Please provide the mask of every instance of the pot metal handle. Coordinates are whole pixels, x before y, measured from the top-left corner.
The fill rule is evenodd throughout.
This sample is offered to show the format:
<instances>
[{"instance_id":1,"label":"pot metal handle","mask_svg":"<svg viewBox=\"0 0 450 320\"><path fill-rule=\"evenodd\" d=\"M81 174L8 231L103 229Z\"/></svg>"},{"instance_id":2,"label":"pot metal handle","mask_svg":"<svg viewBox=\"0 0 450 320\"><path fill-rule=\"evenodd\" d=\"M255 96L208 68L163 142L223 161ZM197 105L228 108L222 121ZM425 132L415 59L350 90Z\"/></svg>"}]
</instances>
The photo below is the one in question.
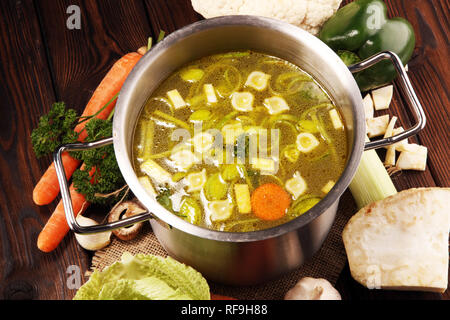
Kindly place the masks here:
<instances>
[{"instance_id":1,"label":"pot metal handle","mask_svg":"<svg viewBox=\"0 0 450 320\"><path fill-rule=\"evenodd\" d=\"M89 234L103 232L128 226L151 219L153 217L150 212L146 212L113 222L99 225L89 226L82 226L77 223L73 210L71 197L62 161L62 152L87 150L109 145L113 143L113 137L97 141L86 143L77 143L67 144L59 147L54 154L54 161L59 184L67 222L71 230L80 234Z\"/></svg>"},{"instance_id":2,"label":"pot metal handle","mask_svg":"<svg viewBox=\"0 0 450 320\"><path fill-rule=\"evenodd\" d=\"M412 86L402 62L398 55L390 51L385 51L379 53L360 62L349 66L349 70L353 73L359 72L366 69L383 60L391 60L398 74L402 89L402 92L410 105L411 105L417 120L416 124L412 127L394 136L365 143L365 150L375 149L387 146L408 138L419 133L425 126L426 122L426 117L423 109Z\"/></svg>"}]
</instances>

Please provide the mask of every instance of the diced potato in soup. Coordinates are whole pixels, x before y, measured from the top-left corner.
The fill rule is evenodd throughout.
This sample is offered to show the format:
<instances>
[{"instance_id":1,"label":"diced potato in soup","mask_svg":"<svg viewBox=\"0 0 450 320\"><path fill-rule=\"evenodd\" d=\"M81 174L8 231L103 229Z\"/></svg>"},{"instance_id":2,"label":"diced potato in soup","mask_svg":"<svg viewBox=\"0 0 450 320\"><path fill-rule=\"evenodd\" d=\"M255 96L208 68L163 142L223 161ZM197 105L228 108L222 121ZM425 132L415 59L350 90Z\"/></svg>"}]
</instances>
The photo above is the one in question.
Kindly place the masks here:
<instances>
[{"instance_id":1,"label":"diced potato in soup","mask_svg":"<svg viewBox=\"0 0 450 320\"><path fill-rule=\"evenodd\" d=\"M299 217L319 202L331 190L342 174L348 156L346 124L338 108L315 80L300 68L286 61L262 53L244 51L208 56L187 64L164 80L148 99L140 114L134 136L133 158L136 172L141 183L148 193L158 201L172 201L172 205L164 207L180 218L202 227L220 231L235 232L248 232L271 228ZM382 134L380 129L378 125L376 134ZM384 132L388 124L383 122Z\"/></svg>"}]
</instances>

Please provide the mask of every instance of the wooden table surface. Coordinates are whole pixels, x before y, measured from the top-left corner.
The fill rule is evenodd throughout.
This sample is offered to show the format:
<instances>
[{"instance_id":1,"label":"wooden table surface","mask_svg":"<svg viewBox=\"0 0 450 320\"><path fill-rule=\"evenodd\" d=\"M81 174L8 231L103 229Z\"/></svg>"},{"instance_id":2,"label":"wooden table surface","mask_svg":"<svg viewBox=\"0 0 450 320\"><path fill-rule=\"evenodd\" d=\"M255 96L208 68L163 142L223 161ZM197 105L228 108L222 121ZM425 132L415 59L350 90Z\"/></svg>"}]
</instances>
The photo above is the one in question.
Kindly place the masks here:
<instances>
[{"instance_id":1,"label":"wooden table surface","mask_svg":"<svg viewBox=\"0 0 450 320\"><path fill-rule=\"evenodd\" d=\"M114 62L124 54L145 45L149 36L157 37L160 29L169 33L203 18L194 12L188 0L2 0L0 6L0 193L0 299L71 299L75 292L67 283L67 268L72 265L79 266L83 272L90 266L90 255L78 246L73 235L69 234L55 251L49 254L41 253L36 246L37 236L56 205L37 207L32 200L32 189L50 163L50 158L35 160L30 141L31 130L36 127L40 115L46 113L54 101L65 101L68 106L82 111L93 91ZM449 169L449 39L449 1L427 0L386 0L390 16L403 16L411 22L416 32L417 42L412 60L409 64L409 76L424 107L428 121L426 128L412 140L428 147L429 154L426 172L404 172L393 179L398 190L416 187L450 186ZM351 278L348 265L338 279L337 288L345 299L450 299L449 289L443 294L413 292L369 291L358 284ZM413 118L400 97L397 88L390 113L399 116L401 125L408 126ZM71 4L81 7L81 30L66 29L67 9ZM342 198L342 204L354 206L351 194L347 191Z\"/></svg>"}]
</instances>

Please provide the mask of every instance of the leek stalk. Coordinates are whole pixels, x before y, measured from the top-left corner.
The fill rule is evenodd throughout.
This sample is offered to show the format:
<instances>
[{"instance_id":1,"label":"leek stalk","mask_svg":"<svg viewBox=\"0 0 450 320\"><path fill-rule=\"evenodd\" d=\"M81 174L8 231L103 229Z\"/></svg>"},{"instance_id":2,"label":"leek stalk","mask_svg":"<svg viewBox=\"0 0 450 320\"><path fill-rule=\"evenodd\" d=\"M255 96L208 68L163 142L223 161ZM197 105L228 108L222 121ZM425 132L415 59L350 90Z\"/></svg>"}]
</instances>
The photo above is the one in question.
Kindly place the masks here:
<instances>
[{"instance_id":1,"label":"leek stalk","mask_svg":"<svg viewBox=\"0 0 450 320\"><path fill-rule=\"evenodd\" d=\"M370 150L363 153L359 166L355 175L349 187L357 205L358 210L373 202L380 200L397 193L397 191L393 183L382 162L378 156L375 150Z\"/></svg>"},{"instance_id":2,"label":"leek stalk","mask_svg":"<svg viewBox=\"0 0 450 320\"><path fill-rule=\"evenodd\" d=\"M145 127L144 141L142 142L143 150L143 157L146 161L151 155L153 150L154 140L154 135L155 125L154 121L149 120L143 127Z\"/></svg>"},{"instance_id":3,"label":"leek stalk","mask_svg":"<svg viewBox=\"0 0 450 320\"><path fill-rule=\"evenodd\" d=\"M152 114L159 117L176 125L189 131L191 130L190 126L185 122L178 119L172 116L166 114L158 110L157 110Z\"/></svg>"}]
</instances>

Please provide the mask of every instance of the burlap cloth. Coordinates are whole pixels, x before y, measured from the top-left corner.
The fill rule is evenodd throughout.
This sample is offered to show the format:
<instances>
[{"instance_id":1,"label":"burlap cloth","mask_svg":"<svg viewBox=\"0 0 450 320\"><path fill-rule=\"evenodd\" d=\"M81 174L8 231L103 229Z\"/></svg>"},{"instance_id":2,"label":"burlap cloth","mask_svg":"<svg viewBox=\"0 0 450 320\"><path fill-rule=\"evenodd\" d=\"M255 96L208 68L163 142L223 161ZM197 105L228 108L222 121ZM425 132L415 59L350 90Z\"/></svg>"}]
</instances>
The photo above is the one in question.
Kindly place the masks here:
<instances>
[{"instance_id":1,"label":"burlap cloth","mask_svg":"<svg viewBox=\"0 0 450 320\"><path fill-rule=\"evenodd\" d=\"M349 218L355 213L355 208L353 200L347 191L342 198L339 207L336 219L324 243L319 251L307 262L298 269L285 275L278 279L256 286L237 287L227 286L208 281L212 293L234 297L243 300L272 300L283 299L286 292L296 284L299 279L306 276L318 278L325 278L333 284L335 284L346 262L346 255L341 236L342 231ZM125 242L114 238L109 246L96 252L92 260L91 270L86 274L88 275L96 269L101 270L106 267L119 260L124 252L150 254L166 257L167 254L151 230L150 224L146 223L143 231L136 239Z\"/></svg>"}]
</instances>

